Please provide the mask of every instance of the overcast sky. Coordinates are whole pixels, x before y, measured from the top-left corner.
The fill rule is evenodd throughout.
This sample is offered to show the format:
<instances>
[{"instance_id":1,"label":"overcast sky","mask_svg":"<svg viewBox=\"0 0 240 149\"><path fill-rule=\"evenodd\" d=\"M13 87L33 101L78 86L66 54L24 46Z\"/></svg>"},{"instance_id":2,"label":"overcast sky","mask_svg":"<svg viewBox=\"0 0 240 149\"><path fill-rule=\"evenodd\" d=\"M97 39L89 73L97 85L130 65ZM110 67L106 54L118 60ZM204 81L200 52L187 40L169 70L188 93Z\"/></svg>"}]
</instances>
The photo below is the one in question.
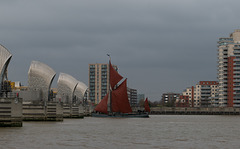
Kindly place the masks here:
<instances>
[{"instance_id":1,"label":"overcast sky","mask_svg":"<svg viewBox=\"0 0 240 149\"><path fill-rule=\"evenodd\" d=\"M137 89L139 93L143 93L153 101L160 100L163 92L175 92L180 93L187 87L194 85L200 81L217 80L217 42L219 37L228 37L230 33L236 29L240 28L240 0L120 0L41 0L37 1L29 0L2 0L0 7L0 43L4 46L11 52L13 56L9 66L9 72L8 76L10 81L20 81L27 86L28 71L31 61L35 60L40 61L48 65L57 72L55 82L52 87L55 87L59 72L67 73L88 85L88 63L108 63L107 52L111 55L113 64L117 65L121 74L128 79L128 86Z\"/></svg>"}]
</instances>

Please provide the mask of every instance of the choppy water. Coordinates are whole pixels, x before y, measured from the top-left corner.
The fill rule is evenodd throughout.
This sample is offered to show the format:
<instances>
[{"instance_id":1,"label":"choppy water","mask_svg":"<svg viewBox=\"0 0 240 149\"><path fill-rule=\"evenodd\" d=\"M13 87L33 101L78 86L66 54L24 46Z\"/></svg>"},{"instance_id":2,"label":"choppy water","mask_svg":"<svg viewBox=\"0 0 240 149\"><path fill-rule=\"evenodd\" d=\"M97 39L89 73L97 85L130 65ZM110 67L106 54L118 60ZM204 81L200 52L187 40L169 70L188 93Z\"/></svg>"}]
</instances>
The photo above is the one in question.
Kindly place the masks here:
<instances>
[{"instance_id":1,"label":"choppy water","mask_svg":"<svg viewBox=\"0 0 240 149\"><path fill-rule=\"evenodd\" d=\"M195 149L211 148L209 149L228 148L240 148L240 116L205 116L199 115L195 116L189 115L177 115L175 116L163 115L152 116L148 119L137 119L139 118L123 119L95 118L88 117L83 119L66 119L62 122L24 122L22 128L0 128L0 149L71 149L140 149L151 148L169 149L178 148Z\"/></svg>"}]
</instances>

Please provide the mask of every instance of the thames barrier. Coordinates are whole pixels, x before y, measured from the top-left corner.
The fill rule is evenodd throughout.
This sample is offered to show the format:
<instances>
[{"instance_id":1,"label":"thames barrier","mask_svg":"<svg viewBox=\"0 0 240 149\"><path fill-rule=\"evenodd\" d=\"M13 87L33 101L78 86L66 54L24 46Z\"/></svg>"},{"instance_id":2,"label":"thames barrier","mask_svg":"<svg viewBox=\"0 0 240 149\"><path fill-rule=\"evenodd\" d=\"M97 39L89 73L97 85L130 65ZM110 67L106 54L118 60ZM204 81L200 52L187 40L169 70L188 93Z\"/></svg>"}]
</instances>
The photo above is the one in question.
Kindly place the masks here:
<instances>
[{"instance_id":1,"label":"thames barrier","mask_svg":"<svg viewBox=\"0 0 240 149\"><path fill-rule=\"evenodd\" d=\"M9 64L12 57L12 55L6 48L1 45L0 46L0 65L1 77L0 82L1 80L0 93L0 126L3 127L21 127L22 125L22 99L15 93L11 92L11 89L10 84L7 77L7 68Z\"/></svg>"},{"instance_id":2,"label":"thames barrier","mask_svg":"<svg viewBox=\"0 0 240 149\"><path fill-rule=\"evenodd\" d=\"M52 88L51 86L54 79L56 75L56 73L52 68L45 64L41 62L37 61L32 61L29 68L28 75L28 86L23 86L18 82L13 82L9 81L7 71L12 55L4 46L0 45L0 67L1 73L0 100L0 126L5 127L22 127L22 121L63 121L63 118L83 118L85 114L84 113L87 108L84 108L83 101L87 90L87 86L70 75L65 73L60 73L57 84L57 88Z\"/></svg>"}]
</instances>

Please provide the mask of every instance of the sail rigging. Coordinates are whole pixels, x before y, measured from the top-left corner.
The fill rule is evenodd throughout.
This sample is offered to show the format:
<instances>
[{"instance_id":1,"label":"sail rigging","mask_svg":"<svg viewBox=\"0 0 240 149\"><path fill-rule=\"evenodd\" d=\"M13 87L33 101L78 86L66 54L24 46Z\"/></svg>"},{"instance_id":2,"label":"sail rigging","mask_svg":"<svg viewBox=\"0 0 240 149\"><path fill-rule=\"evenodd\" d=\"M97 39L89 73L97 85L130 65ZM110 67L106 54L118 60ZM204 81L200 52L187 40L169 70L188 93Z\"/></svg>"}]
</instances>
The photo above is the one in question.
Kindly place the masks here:
<instances>
[{"instance_id":1,"label":"sail rigging","mask_svg":"<svg viewBox=\"0 0 240 149\"><path fill-rule=\"evenodd\" d=\"M108 106L107 105L109 92L100 102L95 108L95 112L96 111L103 113L108 114Z\"/></svg>"},{"instance_id":2,"label":"sail rigging","mask_svg":"<svg viewBox=\"0 0 240 149\"><path fill-rule=\"evenodd\" d=\"M125 79L122 83L122 84L118 86L118 88L112 91L112 112L130 113L132 112L132 110L128 100L127 89L127 79Z\"/></svg>"},{"instance_id":3,"label":"sail rigging","mask_svg":"<svg viewBox=\"0 0 240 149\"><path fill-rule=\"evenodd\" d=\"M123 79L123 78L113 67L111 63L111 61L109 61L110 76L110 84L112 89L114 89L114 85L115 87L119 81Z\"/></svg>"},{"instance_id":4,"label":"sail rigging","mask_svg":"<svg viewBox=\"0 0 240 149\"><path fill-rule=\"evenodd\" d=\"M111 88L110 90L109 88L109 93L102 99L100 103L96 106L95 111L96 111L107 114L108 113L107 109L108 105L108 96L110 96L110 103L111 109L110 107L111 112L127 113L131 113L132 111L130 104L128 100L127 89L127 79L124 80L120 85L116 87L116 86L123 78L113 67L111 63L111 61L109 61L109 71L110 71L109 75L110 80L109 81Z\"/></svg>"}]
</instances>

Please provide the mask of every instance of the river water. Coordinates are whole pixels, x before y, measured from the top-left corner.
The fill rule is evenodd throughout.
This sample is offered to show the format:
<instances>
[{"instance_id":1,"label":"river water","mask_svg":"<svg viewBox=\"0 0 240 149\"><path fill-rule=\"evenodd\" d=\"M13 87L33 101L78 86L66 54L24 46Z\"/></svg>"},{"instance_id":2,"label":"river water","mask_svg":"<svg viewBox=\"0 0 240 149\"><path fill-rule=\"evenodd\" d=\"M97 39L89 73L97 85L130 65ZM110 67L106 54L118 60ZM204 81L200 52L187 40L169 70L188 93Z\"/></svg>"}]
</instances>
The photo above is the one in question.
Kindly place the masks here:
<instances>
[{"instance_id":1,"label":"river water","mask_svg":"<svg viewBox=\"0 0 240 149\"><path fill-rule=\"evenodd\" d=\"M231 148L231 149L240 147L240 116L228 116L184 115L154 115L147 119L143 118L116 119L112 118L97 118L87 117L83 119L66 119L62 122L24 122L22 128L0 128L0 149L136 149L172 149L176 148L193 149L206 149Z\"/></svg>"}]
</instances>

